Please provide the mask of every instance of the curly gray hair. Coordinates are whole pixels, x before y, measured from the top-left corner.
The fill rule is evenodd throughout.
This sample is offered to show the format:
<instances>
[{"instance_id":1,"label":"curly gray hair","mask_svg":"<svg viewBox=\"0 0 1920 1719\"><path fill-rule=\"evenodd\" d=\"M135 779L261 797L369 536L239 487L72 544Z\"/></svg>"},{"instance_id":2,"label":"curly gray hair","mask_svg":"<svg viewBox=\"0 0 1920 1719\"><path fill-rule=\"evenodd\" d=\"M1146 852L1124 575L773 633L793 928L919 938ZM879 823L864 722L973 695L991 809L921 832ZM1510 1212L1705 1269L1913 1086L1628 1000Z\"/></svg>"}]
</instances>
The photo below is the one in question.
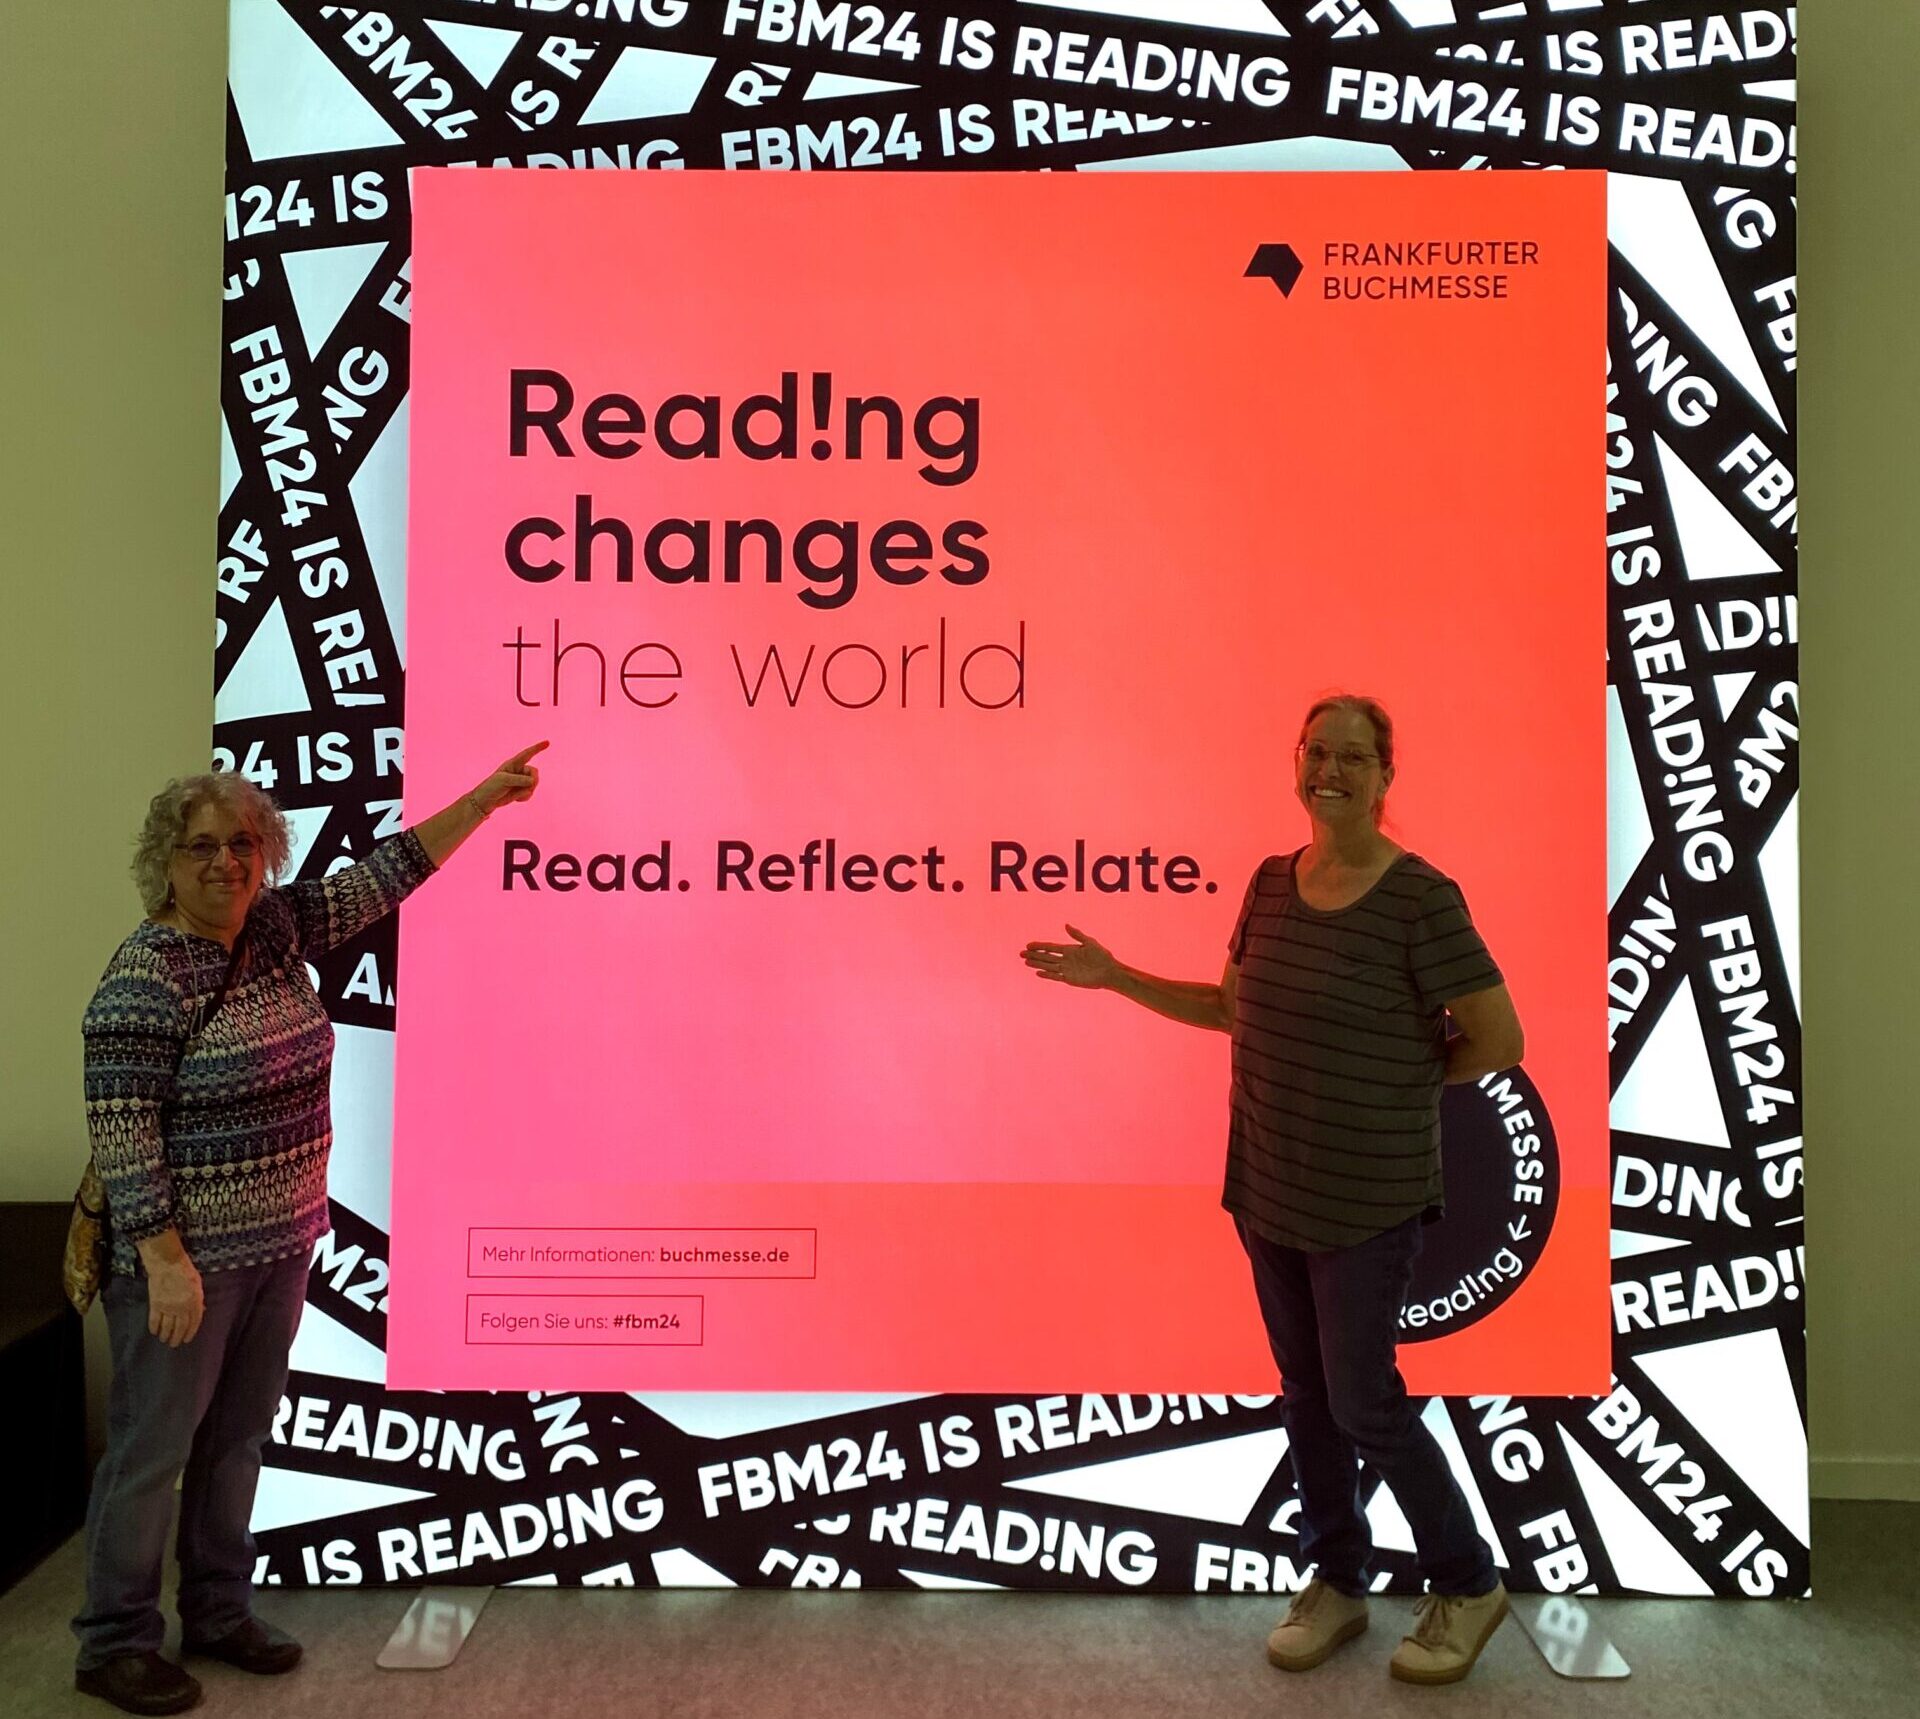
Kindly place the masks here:
<instances>
[{"instance_id":1,"label":"curly gray hair","mask_svg":"<svg viewBox=\"0 0 1920 1719\"><path fill-rule=\"evenodd\" d=\"M249 825L261 843L265 883L276 884L288 861L292 844L286 820L270 796L245 776L230 771L175 778L153 797L138 838L131 869L146 912L154 915L166 907L171 895L169 874L173 855L195 810L206 803L217 804Z\"/></svg>"}]
</instances>

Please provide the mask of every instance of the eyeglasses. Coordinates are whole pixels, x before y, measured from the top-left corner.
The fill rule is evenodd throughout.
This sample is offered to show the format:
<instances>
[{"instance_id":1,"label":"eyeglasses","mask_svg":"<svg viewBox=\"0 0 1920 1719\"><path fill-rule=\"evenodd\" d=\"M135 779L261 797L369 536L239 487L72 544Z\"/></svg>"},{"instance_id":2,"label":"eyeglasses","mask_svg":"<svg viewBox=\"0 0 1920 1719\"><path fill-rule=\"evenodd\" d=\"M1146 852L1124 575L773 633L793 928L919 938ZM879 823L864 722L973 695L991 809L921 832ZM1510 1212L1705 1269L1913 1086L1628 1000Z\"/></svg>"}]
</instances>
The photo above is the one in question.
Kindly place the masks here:
<instances>
[{"instance_id":1,"label":"eyeglasses","mask_svg":"<svg viewBox=\"0 0 1920 1719\"><path fill-rule=\"evenodd\" d=\"M1357 771L1372 763L1379 763L1379 755L1356 748L1341 748L1335 752L1319 742L1310 742L1296 746L1296 757L1303 759L1310 767L1319 768L1336 758L1344 769Z\"/></svg>"},{"instance_id":2,"label":"eyeglasses","mask_svg":"<svg viewBox=\"0 0 1920 1719\"><path fill-rule=\"evenodd\" d=\"M261 843L252 835L242 831L222 843L204 835L188 842L175 844L175 851L188 855L196 864L205 865L214 862L224 848L237 863L245 864L257 856L261 850Z\"/></svg>"}]
</instances>

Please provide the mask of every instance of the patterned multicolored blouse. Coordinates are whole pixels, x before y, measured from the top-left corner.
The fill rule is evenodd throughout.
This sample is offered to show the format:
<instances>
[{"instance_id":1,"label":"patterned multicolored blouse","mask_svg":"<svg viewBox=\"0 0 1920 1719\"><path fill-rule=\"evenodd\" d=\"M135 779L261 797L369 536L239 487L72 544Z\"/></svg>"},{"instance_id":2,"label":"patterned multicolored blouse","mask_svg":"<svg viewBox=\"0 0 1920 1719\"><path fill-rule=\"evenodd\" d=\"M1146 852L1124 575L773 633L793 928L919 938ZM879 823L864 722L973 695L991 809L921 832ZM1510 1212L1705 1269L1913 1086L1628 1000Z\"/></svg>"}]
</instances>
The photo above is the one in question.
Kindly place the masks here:
<instances>
[{"instance_id":1,"label":"patterned multicolored blouse","mask_svg":"<svg viewBox=\"0 0 1920 1719\"><path fill-rule=\"evenodd\" d=\"M412 830L376 848L366 861L328 876L261 891L248 914L248 954L217 1015L197 1032L227 969L229 953L220 943L147 920L114 953L83 1018L85 1100L95 1162L108 1193L114 1272L139 1272L136 1243L174 1227L201 1272L261 1264L308 1250L330 1226L325 1174L332 1140L328 1091L335 1033L306 970L306 957L331 949L390 912L435 869Z\"/></svg>"}]
</instances>

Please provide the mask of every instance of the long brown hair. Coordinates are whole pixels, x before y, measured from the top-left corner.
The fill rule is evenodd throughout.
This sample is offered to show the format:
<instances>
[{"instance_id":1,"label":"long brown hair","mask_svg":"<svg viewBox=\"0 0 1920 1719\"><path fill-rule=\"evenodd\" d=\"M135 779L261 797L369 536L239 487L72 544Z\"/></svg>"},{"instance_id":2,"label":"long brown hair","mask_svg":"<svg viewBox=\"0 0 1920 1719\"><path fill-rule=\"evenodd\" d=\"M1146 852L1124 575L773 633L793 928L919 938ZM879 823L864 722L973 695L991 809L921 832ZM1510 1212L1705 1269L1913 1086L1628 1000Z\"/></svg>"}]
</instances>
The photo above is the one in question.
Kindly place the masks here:
<instances>
[{"instance_id":1,"label":"long brown hair","mask_svg":"<svg viewBox=\"0 0 1920 1719\"><path fill-rule=\"evenodd\" d=\"M1301 724L1299 743L1304 745L1308 730L1319 715L1332 709L1356 712L1366 718L1374 730L1376 750L1384 773L1392 770L1394 765L1394 733L1392 719L1381 703L1370 696L1339 692L1332 692L1321 696L1310 706ZM1383 823L1385 814L1385 789L1374 808L1373 817L1377 827Z\"/></svg>"}]
</instances>

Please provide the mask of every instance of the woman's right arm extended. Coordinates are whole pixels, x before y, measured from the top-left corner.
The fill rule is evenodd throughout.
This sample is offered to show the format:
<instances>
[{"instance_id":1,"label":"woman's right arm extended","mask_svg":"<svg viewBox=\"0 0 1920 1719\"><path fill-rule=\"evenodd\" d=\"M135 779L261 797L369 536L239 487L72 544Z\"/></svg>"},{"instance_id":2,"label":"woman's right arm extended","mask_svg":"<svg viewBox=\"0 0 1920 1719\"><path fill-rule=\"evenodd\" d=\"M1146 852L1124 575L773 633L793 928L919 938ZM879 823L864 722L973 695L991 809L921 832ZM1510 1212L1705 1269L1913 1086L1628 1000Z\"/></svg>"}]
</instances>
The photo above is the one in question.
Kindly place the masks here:
<instances>
[{"instance_id":1,"label":"woman's right arm extended","mask_svg":"<svg viewBox=\"0 0 1920 1719\"><path fill-rule=\"evenodd\" d=\"M1232 1030L1239 968L1229 959L1218 983L1164 979L1118 962L1105 947L1068 924L1072 944L1031 942L1022 950L1022 959L1037 976L1081 988L1110 990L1172 1020L1219 1032Z\"/></svg>"}]
</instances>

